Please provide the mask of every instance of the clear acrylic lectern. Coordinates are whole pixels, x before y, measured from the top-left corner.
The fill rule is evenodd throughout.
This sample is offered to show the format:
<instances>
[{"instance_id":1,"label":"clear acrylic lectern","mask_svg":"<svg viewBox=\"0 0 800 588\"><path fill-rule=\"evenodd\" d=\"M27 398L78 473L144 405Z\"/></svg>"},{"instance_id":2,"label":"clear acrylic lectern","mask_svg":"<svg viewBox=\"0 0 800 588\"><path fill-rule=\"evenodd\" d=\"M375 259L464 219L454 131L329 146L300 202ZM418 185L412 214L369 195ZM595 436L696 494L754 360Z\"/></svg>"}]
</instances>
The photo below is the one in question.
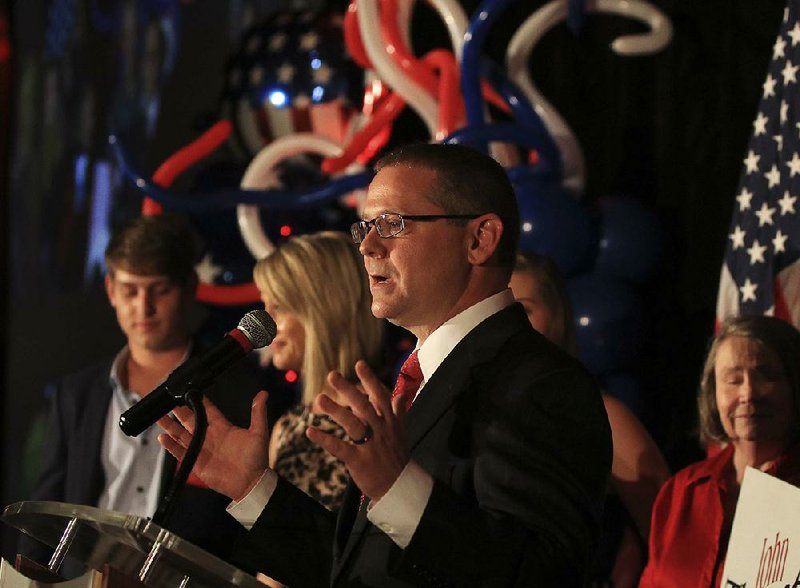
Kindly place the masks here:
<instances>
[{"instance_id":1,"label":"clear acrylic lectern","mask_svg":"<svg viewBox=\"0 0 800 588\"><path fill-rule=\"evenodd\" d=\"M48 568L56 572L66 555L84 563L91 568L101 571L107 566L131 578L152 586L190 588L230 586L264 588L255 578L146 519L133 515L86 506L55 502L27 501L12 504L5 508L1 520L55 549Z\"/></svg>"}]
</instances>

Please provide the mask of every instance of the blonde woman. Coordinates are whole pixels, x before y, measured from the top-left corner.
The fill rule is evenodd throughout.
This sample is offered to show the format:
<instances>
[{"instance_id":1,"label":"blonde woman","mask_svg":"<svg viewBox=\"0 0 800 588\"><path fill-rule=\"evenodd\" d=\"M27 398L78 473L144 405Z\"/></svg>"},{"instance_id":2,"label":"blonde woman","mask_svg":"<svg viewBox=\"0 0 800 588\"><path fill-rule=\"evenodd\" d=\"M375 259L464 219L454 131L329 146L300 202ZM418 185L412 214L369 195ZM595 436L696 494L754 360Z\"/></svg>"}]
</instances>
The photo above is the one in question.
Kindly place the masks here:
<instances>
[{"instance_id":1,"label":"blonde woman","mask_svg":"<svg viewBox=\"0 0 800 588\"><path fill-rule=\"evenodd\" d=\"M359 358L375 366L381 355L383 323L370 313L371 297L362 258L348 234L331 231L293 237L254 267L254 277L266 310L277 322L277 334L271 345L273 366L281 370L293 370L299 373L302 386L302 401L276 422L271 434L269 464L275 471L329 509L338 510L348 478L344 465L328 453L308 440L305 433L308 426L318 427L344 438L345 432L328 417L317 413L315 402L323 390L336 401L336 392L326 385L326 375L334 369L355 380L353 367Z\"/></svg>"}]
</instances>

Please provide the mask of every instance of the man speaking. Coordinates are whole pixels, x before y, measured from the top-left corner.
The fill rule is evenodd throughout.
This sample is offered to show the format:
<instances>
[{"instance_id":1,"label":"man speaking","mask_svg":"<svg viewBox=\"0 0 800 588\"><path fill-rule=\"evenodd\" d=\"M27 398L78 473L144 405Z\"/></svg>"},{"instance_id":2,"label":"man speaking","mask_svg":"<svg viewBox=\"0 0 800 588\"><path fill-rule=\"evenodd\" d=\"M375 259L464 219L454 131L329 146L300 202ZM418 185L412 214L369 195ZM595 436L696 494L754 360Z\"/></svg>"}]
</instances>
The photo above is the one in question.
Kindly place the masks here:
<instances>
[{"instance_id":1,"label":"man speaking","mask_svg":"<svg viewBox=\"0 0 800 588\"><path fill-rule=\"evenodd\" d=\"M212 487L235 500L228 509L249 531L235 554L241 565L258 570L294 588L324 586L581 586L592 558L611 459L610 431L598 389L579 363L534 331L507 287L518 243L519 215L513 190L502 167L489 157L460 145L421 144L401 147L381 159L369 190L361 219L351 227L370 278L373 313L411 331L419 340L392 394L362 361L356 367L358 386L333 373L328 378L343 404L323 396L319 407L343 426L351 440L340 440L309 427L308 437L345 462L352 480L338 519L267 468L265 395L254 401L250 429L234 428L211 406L206 442L194 471ZM182 424L162 418L161 444L180 459L191 438L191 415L178 409Z\"/></svg>"}]
</instances>

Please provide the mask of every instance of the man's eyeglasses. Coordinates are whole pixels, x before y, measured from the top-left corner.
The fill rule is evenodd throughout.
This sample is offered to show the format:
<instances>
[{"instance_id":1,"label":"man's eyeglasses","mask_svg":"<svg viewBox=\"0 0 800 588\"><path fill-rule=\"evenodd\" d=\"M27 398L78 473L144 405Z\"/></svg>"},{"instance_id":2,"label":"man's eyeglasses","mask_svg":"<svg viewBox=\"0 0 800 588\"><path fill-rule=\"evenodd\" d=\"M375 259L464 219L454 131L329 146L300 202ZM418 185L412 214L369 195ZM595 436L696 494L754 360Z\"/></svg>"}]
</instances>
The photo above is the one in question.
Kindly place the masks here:
<instances>
[{"instance_id":1,"label":"man's eyeglasses","mask_svg":"<svg viewBox=\"0 0 800 588\"><path fill-rule=\"evenodd\" d=\"M374 226L380 238L388 238L396 236L405 230L405 220L420 221L432 221L442 219L474 219L482 214L460 214L424 215L403 215L396 213L384 213L371 220L363 220L353 223L350 228L353 241L357 244L361 243L366 237L370 230L370 226Z\"/></svg>"}]
</instances>

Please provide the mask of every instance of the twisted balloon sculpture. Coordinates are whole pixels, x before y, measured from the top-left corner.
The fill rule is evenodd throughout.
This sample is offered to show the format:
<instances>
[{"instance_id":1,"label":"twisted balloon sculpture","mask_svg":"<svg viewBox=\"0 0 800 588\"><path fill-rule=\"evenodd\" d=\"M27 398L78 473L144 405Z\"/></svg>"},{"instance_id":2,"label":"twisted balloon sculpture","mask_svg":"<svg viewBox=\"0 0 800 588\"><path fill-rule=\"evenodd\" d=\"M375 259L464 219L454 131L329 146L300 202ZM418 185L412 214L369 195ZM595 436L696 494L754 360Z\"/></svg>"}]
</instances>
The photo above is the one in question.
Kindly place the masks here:
<instances>
[{"instance_id":1,"label":"twisted balloon sculpture","mask_svg":"<svg viewBox=\"0 0 800 588\"><path fill-rule=\"evenodd\" d=\"M256 260L270 254L274 247L261 226L261 210L299 210L355 194L369 182L372 174L365 166L388 140L395 120L407 105L423 120L430 140L468 143L490 152L506 166L517 191L523 216L523 243L555 257L568 274L584 260L591 248L587 216L577 202L585 184L585 166L578 142L567 124L537 90L530 78L528 59L539 39L570 12L569 0L553 0L526 19L513 36L507 50L505 68L488 60L482 46L496 20L515 0L485 0L469 20L457 0L426 0L447 29L450 47L415 56L411 23L414 0L352 0L343 18L343 40L352 59L366 72L363 114L354 118L343 142L312 133L296 132L269 141L251 160L238 187L207 194L178 194L169 189L176 178L223 146L232 133L232 124L224 119L166 160L149 180L135 168L117 136L110 141L124 174L144 193L143 214L156 214L164 207L194 212L236 207L239 230L247 248ZM584 7L588 12L607 12L642 21L649 26L648 34L623 36L612 42L612 50L621 55L637 55L660 50L669 40L672 28L663 13L643 0L597 0ZM276 171L281 162L303 152L322 156L321 171L329 177L324 185L302 191L283 189ZM203 284L198 291L199 299L216 304L241 304L258 300L254 285L222 286ZM549 223L568 228L561 236L535 231ZM510 120L492 120L488 103L510 115ZM260 143L257 130L242 130L251 146ZM574 235L570 243L564 245L564 233ZM528 154L520 162L519 149ZM242 100L234 110L244 108Z\"/></svg>"}]
</instances>

